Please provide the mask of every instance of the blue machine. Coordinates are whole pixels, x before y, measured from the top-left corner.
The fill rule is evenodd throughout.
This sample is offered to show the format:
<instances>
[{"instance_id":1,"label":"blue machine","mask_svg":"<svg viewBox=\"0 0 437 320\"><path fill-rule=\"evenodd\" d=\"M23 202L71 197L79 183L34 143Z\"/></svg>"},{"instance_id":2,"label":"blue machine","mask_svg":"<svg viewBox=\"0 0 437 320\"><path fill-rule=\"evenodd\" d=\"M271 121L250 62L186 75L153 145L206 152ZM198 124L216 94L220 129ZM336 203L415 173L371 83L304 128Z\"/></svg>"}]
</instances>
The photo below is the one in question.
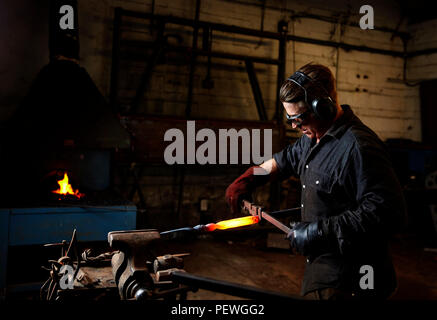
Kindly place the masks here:
<instances>
[{"instance_id":1,"label":"blue machine","mask_svg":"<svg viewBox=\"0 0 437 320\"><path fill-rule=\"evenodd\" d=\"M81 242L100 241L107 241L107 235L109 231L126 230L132 230L136 229L136 206L132 205L127 206L81 207L52 207L0 209L0 296L6 296L7 284L6 280L7 274L7 268L8 250L10 246L41 245L51 243L59 243L63 240L70 240L73 230L77 228L78 234L78 240Z\"/></svg>"}]
</instances>

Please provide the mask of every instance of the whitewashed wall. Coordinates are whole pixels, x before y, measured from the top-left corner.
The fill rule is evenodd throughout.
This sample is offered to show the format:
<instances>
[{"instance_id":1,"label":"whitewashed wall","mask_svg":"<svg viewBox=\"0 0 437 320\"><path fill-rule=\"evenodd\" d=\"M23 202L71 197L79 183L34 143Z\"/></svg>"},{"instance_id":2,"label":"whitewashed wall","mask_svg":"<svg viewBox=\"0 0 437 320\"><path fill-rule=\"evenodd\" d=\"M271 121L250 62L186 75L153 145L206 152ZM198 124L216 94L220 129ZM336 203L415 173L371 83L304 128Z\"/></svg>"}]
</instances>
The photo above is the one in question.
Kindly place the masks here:
<instances>
[{"instance_id":1,"label":"whitewashed wall","mask_svg":"<svg viewBox=\"0 0 437 320\"><path fill-rule=\"evenodd\" d=\"M287 47L287 60L286 71L289 75L298 67L311 61L328 65L337 77L340 103L349 103L355 112L384 139L391 138L406 138L421 141L419 88L406 86L400 81L403 76L403 59L384 55L364 52L339 50L335 48L289 41ZM13 18L19 12L26 15L29 10L19 9L21 5L16 4L16 10L10 10L14 1L8 0L2 13L7 16L11 25L2 29L1 33L6 47L0 67L2 88L0 92L0 121L7 119L26 91L36 74L48 60L47 46L40 43L47 40L46 29L41 27L48 24L47 15ZM267 0L264 12L264 30L277 31L277 22L282 19L289 21L289 33L301 36L367 46L383 49L402 51L402 42L390 33L373 30L364 30L351 26L344 27L342 33L338 24L304 18L295 20L290 19L293 12L305 12L333 17L348 14L349 21L358 23L361 1L334 0L329 2L316 0L301 1ZM206 57L199 57L194 80L195 85L192 112L193 117L257 119L257 113L246 71L242 62L213 58L212 78L215 86L210 90L202 88L201 83L206 75ZM105 96L109 97L112 39L112 20L115 7L148 12L152 10L152 0L79 0L79 17L81 62ZM183 115L185 110L189 69L188 65L171 65L163 64L157 66L139 111L149 113ZM200 12L200 20L222 23L256 29L261 29L262 11L259 0L202 0ZM240 36L215 32L212 50L276 58L278 54L277 42L254 37ZM435 47L437 40L435 31L437 20L411 26L401 25L401 30L411 32L413 37L409 45L409 51ZM276 81L276 66L255 65L269 117L273 117L277 94ZM407 76L410 81L435 78L437 73L437 54L414 57L408 63ZM122 64L120 101L125 104L129 104L137 86L145 62ZM394 1L366 1L375 9L375 26L395 28L400 18L398 3ZM158 14L194 18L196 0L155 0L154 12ZM129 24L124 26L123 36L130 39L154 39L147 30L147 22L136 19L129 19ZM12 30L27 31L29 39L40 39L21 46L14 45L14 39L21 42L21 36L11 38ZM190 28L186 28L182 45L191 46ZM35 7L34 1L22 1L30 6ZM171 32L177 32L178 26L173 25Z\"/></svg>"},{"instance_id":2,"label":"whitewashed wall","mask_svg":"<svg viewBox=\"0 0 437 320\"><path fill-rule=\"evenodd\" d=\"M420 106L418 87L409 87L396 80L402 79L403 59L385 55L339 49L291 41L287 44L287 59L286 72L290 74L298 67L311 61L328 65L337 77L340 102L350 104L363 121L378 133L382 139L393 138L405 138L421 141ZM347 11L347 1L332 1L329 7L322 1L293 2L289 1L267 1L264 13L264 30L276 31L278 21L284 19L289 21L289 33L304 37L343 42L389 50L403 51L402 42L398 37L392 38L392 33L373 30L365 30L352 26L340 28L339 24L304 18L291 20L292 12L306 12L328 16L334 16ZM202 89L201 82L206 76L206 58L199 57L194 80L195 85L192 112L193 117L208 117L258 119L249 81L242 62L219 59L214 59L211 73L214 83L214 90ZM109 91L113 7L120 6L129 9L152 12L152 1L95 1L80 2L81 50L82 62L106 95ZM140 111L162 114L184 115L189 70L188 66L159 65L156 69ZM236 1L203 0L200 11L200 20L208 21L256 29L260 29L262 17L261 1ZM276 41L214 32L213 50L277 58L278 50ZM276 82L276 67L259 64L255 65L269 117L273 117L277 93ZM156 0L154 11L158 14L194 18L195 0ZM373 3L375 11L375 26L395 28L400 16L395 2ZM138 62L123 79L124 86L120 94L122 102L128 104L135 91L144 63ZM134 31L135 27L128 26L125 30L125 36L131 39L152 39L145 29L141 32ZM359 7L361 3L349 7L349 21L358 23L360 18ZM182 45L192 45L188 27ZM418 44L436 36L424 34L424 40L417 39ZM147 26L146 22L137 20L137 23Z\"/></svg>"},{"instance_id":3,"label":"whitewashed wall","mask_svg":"<svg viewBox=\"0 0 437 320\"><path fill-rule=\"evenodd\" d=\"M426 54L410 58L408 62L407 77L409 81L414 82L425 80L435 79L437 76L437 52L432 54ZM437 35L436 31L437 27L437 20L431 20L412 26L410 30L412 37L408 49L410 51L419 51L433 48L437 48Z\"/></svg>"}]
</instances>

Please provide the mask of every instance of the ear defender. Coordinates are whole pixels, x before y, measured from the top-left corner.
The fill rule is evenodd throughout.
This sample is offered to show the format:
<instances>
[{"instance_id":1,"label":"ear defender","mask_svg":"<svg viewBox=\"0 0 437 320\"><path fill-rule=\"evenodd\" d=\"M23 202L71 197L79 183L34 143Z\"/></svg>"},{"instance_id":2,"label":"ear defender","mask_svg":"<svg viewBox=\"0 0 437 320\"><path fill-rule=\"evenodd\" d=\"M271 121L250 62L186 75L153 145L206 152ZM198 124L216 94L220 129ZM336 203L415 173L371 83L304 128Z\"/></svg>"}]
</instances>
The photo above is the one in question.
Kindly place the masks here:
<instances>
[{"instance_id":1,"label":"ear defender","mask_svg":"<svg viewBox=\"0 0 437 320\"><path fill-rule=\"evenodd\" d=\"M311 78L302 72L297 71L286 80L292 81L304 90L305 97L305 101L311 110L318 119L329 121L333 120L337 114L337 110L336 106L327 92L325 88L320 85L317 86L321 87L327 94L324 96L309 96L305 87L306 83L313 82L317 85L317 83Z\"/></svg>"},{"instance_id":2,"label":"ear defender","mask_svg":"<svg viewBox=\"0 0 437 320\"><path fill-rule=\"evenodd\" d=\"M331 98L329 96L323 98L317 99L319 98L314 98L311 103L311 106L314 113L319 119L330 121L334 119L337 113L337 109Z\"/></svg>"}]
</instances>

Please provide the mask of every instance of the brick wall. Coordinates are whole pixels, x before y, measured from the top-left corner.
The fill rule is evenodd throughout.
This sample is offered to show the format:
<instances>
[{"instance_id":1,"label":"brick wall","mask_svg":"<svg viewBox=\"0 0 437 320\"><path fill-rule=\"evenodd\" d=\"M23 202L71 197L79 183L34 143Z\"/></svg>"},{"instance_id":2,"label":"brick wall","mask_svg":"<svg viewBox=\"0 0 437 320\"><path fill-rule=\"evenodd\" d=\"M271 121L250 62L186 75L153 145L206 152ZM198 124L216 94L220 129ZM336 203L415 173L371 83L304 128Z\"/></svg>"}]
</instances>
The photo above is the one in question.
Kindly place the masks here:
<instances>
[{"instance_id":1,"label":"brick wall","mask_svg":"<svg viewBox=\"0 0 437 320\"><path fill-rule=\"evenodd\" d=\"M419 97L417 87L409 87L397 80L402 79L403 59L385 55L340 49L305 43L289 41L287 47L287 60L286 71L289 75L298 67L311 61L328 65L337 77L340 103L349 103L355 111L382 139L395 138L404 138L421 141ZM260 1L234 1L204 0L201 5L200 20L208 21L256 29L260 30L264 11L263 30L277 32L277 22L282 19L289 21L289 33L300 36L390 50L403 51L402 43L398 36L392 39L392 33L376 30L362 30L357 26L341 26L335 23L306 18L291 19L292 13L305 12L329 17L338 16L348 10L346 1L334 1L329 9L322 1L291 2L287 1L267 1L263 11ZM196 117L258 119L249 81L243 62L213 58L211 70L214 89L204 89L201 84L206 75L207 58L199 56L195 73L192 115ZM152 12L152 1L119 1L88 1L80 3L81 49L82 62L105 95L109 93L113 7L120 6L126 9ZM138 111L157 114L170 114L184 116L186 102L189 65L173 64L159 64L155 69L151 82ZM274 58L278 56L277 41L219 32L215 32L212 46L213 50ZM276 66L255 64L268 116L273 117L277 93L276 82ZM135 92L145 62L137 61L123 66L125 73L121 75L120 101L128 106ZM156 14L194 18L195 0L155 0L153 9ZM395 2L374 3L375 26L395 28L400 16ZM122 30L124 39L152 40L147 20L128 19ZM181 45L191 46L192 41L189 27L182 31L180 27L172 24L169 33L179 33L182 38ZM350 5L348 22L357 24L360 18L359 11L360 3ZM421 36L416 31L418 47L431 37ZM415 73L411 68L412 62L407 73ZM183 61L188 57L179 57Z\"/></svg>"},{"instance_id":2,"label":"brick wall","mask_svg":"<svg viewBox=\"0 0 437 320\"><path fill-rule=\"evenodd\" d=\"M386 79L401 79L403 74L403 59L384 55L339 49L289 41L288 45L286 72L291 73L302 64L312 61L327 64L337 76L340 102L349 103L362 119L383 138L408 138L421 141L418 87L408 87L397 81ZM373 30L362 30L355 26L347 26L342 29L338 24L306 18L291 19L292 13L303 12L331 17L344 15L349 9L349 22L359 23L359 1L333 1L328 8L323 1L314 0L298 2L266 0L266 8L262 10L262 1L252 0L202 0L199 19L256 29L261 28L264 13L263 30L277 31L277 22L281 19L289 20L289 34L392 50L402 50L402 43L398 37L391 39L392 33ZM37 8L32 1L26 1L24 7L16 5L14 1L5 1L2 22L6 25L0 30L5 43L1 61L0 123L8 119L30 85L36 74L48 60L47 41L47 6ZM81 64L86 68L105 96L109 95L111 62L113 9L118 6L132 10L151 12L153 2L155 14L194 18L195 0L89 0L79 2L79 16ZM213 90L203 89L200 82L206 77L206 58L201 57L195 73L194 82L193 116L256 119L257 115L248 79L242 62L219 59L213 59L211 74L215 86ZM189 67L185 65L159 65L156 69L140 110L153 113L183 115L185 106ZM216 32L212 49L230 51L235 53L277 57L276 41L262 40L255 37L238 36ZM256 69L269 117L273 116L276 97L276 67L256 64ZM436 20L410 26L401 25L401 29L411 32L413 37L409 44L409 51L433 47L437 39L433 32ZM437 54L414 57L408 63L407 75L410 80L432 79L437 70L434 66ZM373 3L375 11L375 26L395 28L400 16L395 0ZM130 65L128 74L122 76L123 84L121 101L128 104L145 63L139 61ZM152 39L148 27L148 22L133 19L125 28L125 35L133 39ZM177 26L173 24L172 32L182 34L182 44L191 46L190 27L181 33Z\"/></svg>"},{"instance_id":3,"label":"brick wall","mask_svg":"<svg viewBox=\"0 0 437 320\"><path fill-rule=\"evenodd\" d=\"M437 76L437 52L432 54L426 54L410 58L408 62L407 79L412 82L435 79ZM412 36L408 49L410 51L415 51L424 50L437 47L437 35L435 31L437 27L437 20L432 20L413 25L410 29Z\"/></svg>"}]
</instances>

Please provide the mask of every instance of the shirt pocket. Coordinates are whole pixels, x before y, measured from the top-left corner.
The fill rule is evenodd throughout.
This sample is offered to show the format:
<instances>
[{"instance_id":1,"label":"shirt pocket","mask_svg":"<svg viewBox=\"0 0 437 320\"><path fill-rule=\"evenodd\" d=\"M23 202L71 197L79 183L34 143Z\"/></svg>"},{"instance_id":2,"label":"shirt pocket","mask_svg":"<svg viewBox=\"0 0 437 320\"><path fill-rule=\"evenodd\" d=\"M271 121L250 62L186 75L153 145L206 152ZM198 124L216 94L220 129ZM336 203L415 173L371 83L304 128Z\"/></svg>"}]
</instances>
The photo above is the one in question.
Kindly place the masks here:
<instances>
[{"instance_id":1,"label":"shirt pocket","mask_svg":"<svg viewBox=\"0 0 437 320\"><path fill-rule=\"evenodd\" d=\"M331 193L333 189L335 182L335 177L332 176L320 171L312 171L307 177L306 181L306 185L324 193Z\"/></svg>"}]
</instances>

